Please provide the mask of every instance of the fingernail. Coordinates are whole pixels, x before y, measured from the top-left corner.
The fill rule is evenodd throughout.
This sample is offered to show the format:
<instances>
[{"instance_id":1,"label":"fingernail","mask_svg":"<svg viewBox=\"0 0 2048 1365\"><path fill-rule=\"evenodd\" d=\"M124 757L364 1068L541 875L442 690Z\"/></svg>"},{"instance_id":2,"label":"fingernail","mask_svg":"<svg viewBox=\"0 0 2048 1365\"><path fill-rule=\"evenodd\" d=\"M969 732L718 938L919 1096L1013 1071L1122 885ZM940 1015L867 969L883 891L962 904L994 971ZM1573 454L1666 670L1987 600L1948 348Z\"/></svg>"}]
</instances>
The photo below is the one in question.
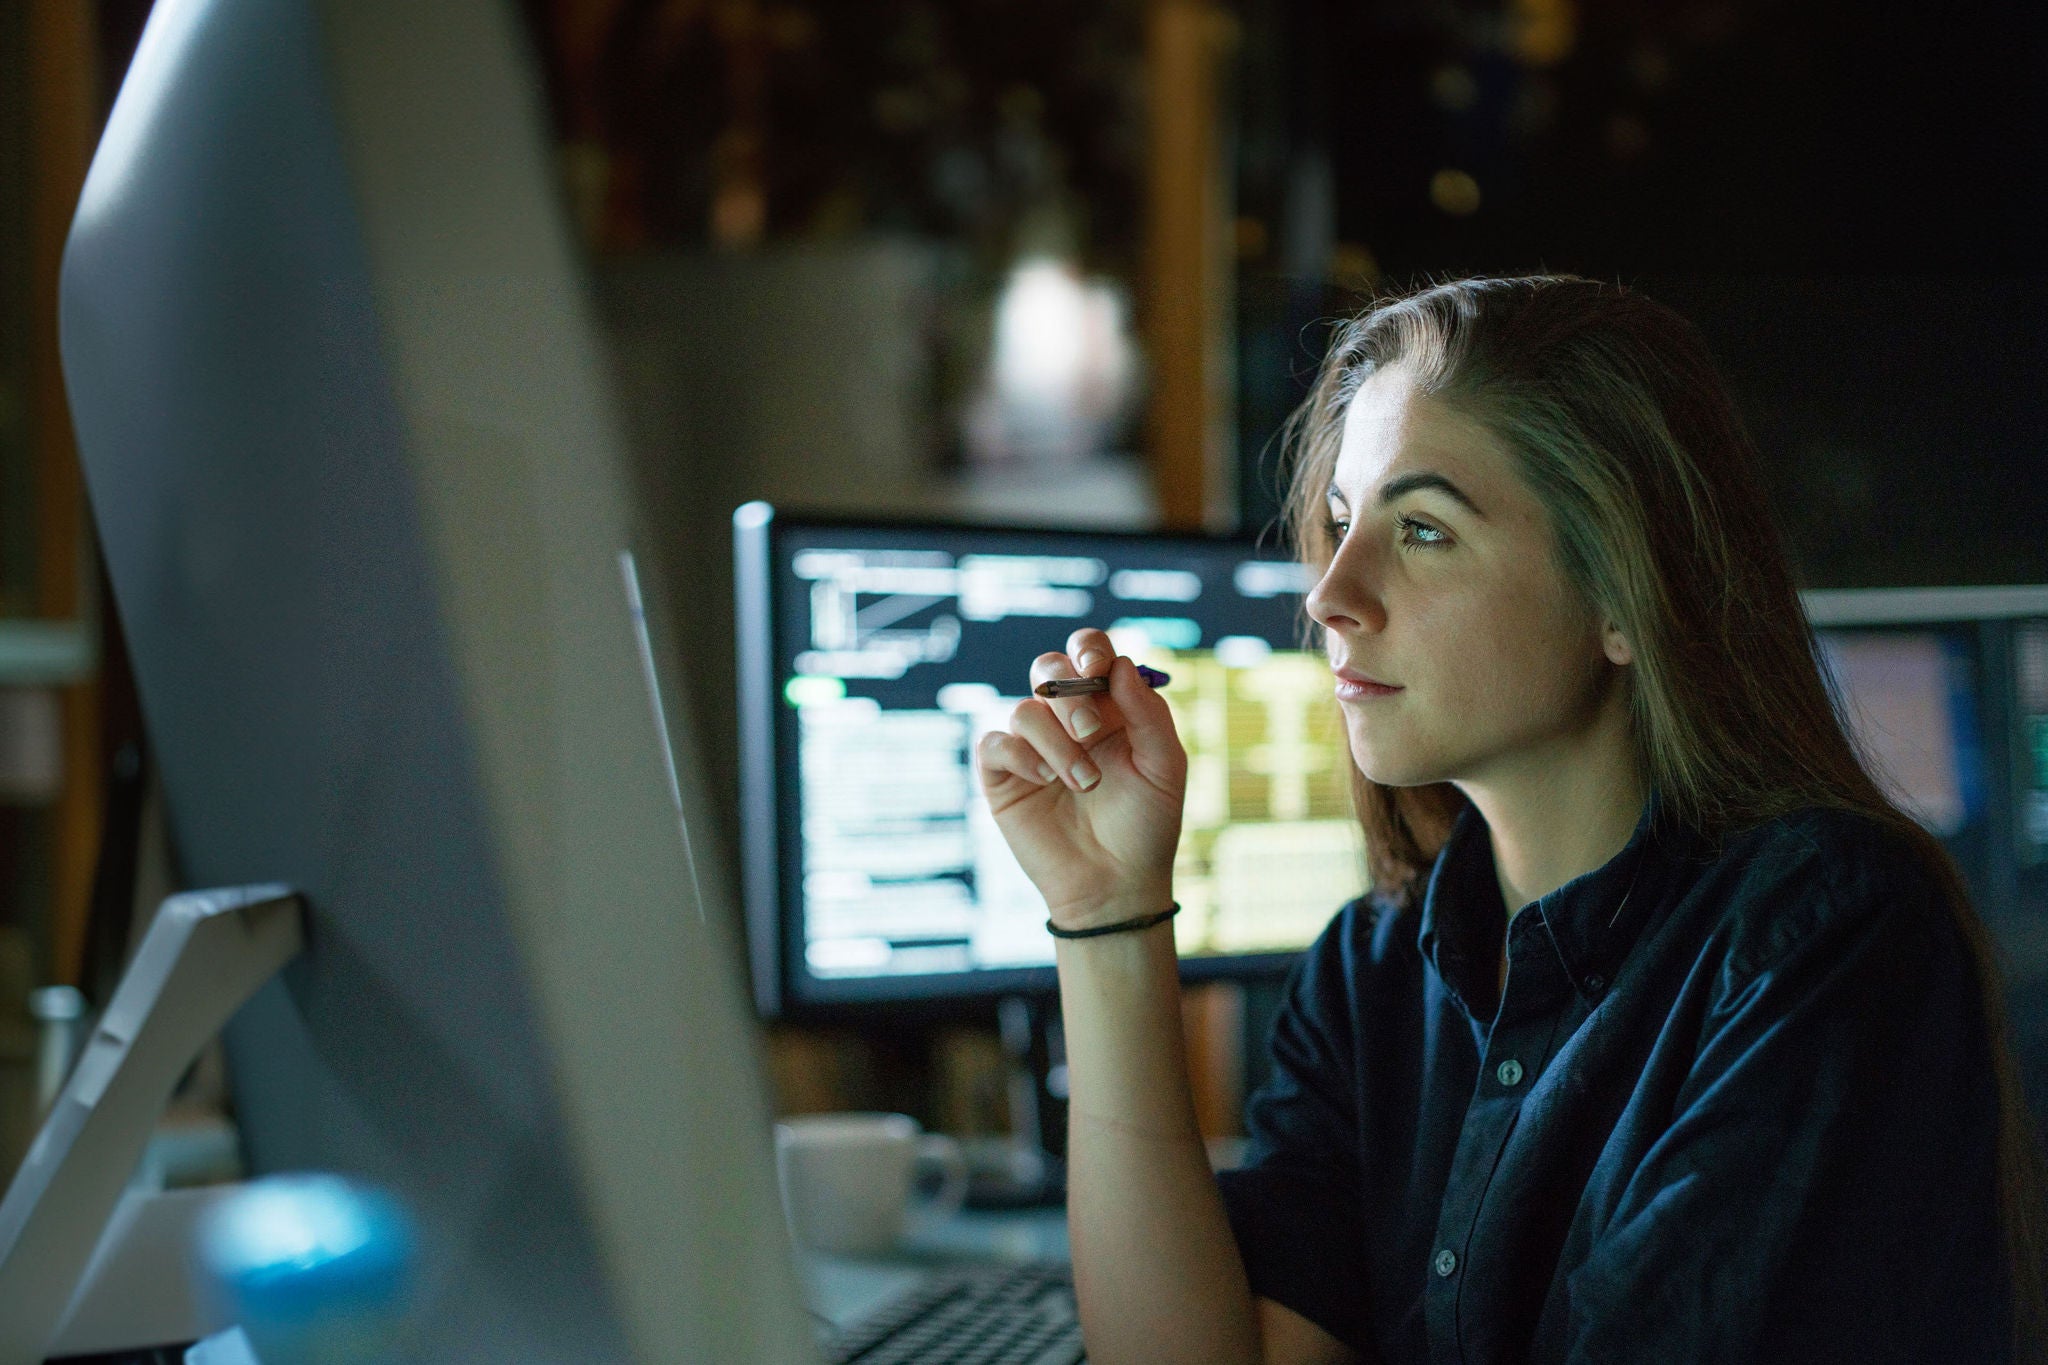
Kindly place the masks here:
<instances>
[{"instance_id":1,"label":"fingernail","mask_svg":"<svg viewBox=\"0 0 2048 1365\"><path fill-rule=\"evenodd\" d=\"M1079 669L1083 675L1092 676L1096 667L1103 662L1104 656L1098 651L1091 650L1080 655L1077 661Z\"/></svg>"},{"instance_id":2,"label":"fingernail","mask_svg":"<svg viewBox=\"0 0 2048 1365\"><path fill-rule=\"evenodd\" d=\"M1086 737L1100 727L1100 718L1092 706L1082 705L1075 708L1070 714L1069 720L1071 733L1078 739Z\"/></svg>"},{"instance_id":3,"label":"fingernail","mask_svg":"<svg viewBox=\"0 0 2048 1365\"><path fill-rule=\"evenodd\" d=\"M1047 784L1057 781L1058 776L1054 769L1048 764L1041 764L1038 770L1039 781Z\"/></svg>"},{"instance_id":4,"label":"fingernail","mask_svg":"<svg viewBox=\"0 0 2048 1365\"><path fill-rule=\"evenodd\" d=\"M1090 761L1083 759L1070 766L1069 773L1077 788L1084 791L1093 787L1100 779L1100 772Z\"/></svg>"}]
</instances>

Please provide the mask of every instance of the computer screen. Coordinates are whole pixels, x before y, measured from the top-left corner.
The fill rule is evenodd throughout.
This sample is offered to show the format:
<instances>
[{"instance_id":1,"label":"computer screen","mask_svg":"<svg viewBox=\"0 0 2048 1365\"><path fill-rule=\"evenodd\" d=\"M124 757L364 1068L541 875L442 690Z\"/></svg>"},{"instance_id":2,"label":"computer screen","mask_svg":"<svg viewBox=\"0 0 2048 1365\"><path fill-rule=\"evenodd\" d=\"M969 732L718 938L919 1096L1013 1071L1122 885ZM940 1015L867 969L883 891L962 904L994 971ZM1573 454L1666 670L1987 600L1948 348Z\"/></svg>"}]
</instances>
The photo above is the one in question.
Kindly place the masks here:
<instances>
[{"instance_id":1,"label":"computer screen","mask_svg":"<svg viewBox=\"0 0 2048 1365\"><path fill-rule=\"evenodd\" d=\"M975 742L1025 698L1030 662L1085 624L1106 627L1119 651L1171 675L1162 690L1189 755L1188 793L1175 874L1177 944L1189 976L1279 972L1367 882L1359 827L1352 816L1341 726L1326 662L1307 643L1302 605L1309 574L1275 546L1225 538L839 522L793 517L756 502L736 512L748 898L758 996L767 1009L1051 989L1053 953L1043 902L1010 853L987 808L971 765Z\"/></svg>"},{"instance_id":2,"label":"computer screen","mask_svg":"<svg viewBox=\"0 0 2048 1365\"><path fill-rule=\"evenodd\" d=\"M1893 799L1942 840L1954 855L1987 922L2008 937L2009 969L2024 973L2039 967L2041 931L2031 926L2048 914L2048 587L2004 587L1830 591L1807 593L1807 606L1838 707L1871 773Z\"/></svg>"},{"instance_id":3,"label":"computer screen","mask_svg":"<svg viewBox=\"0 0 2048 1365\"><path fill-rule=\"evenodd\" d=\"M1850 731L1869 769L1894 801L1942 839L1954 839L1985 814L1987 783L1982 742L1974 630L1914 629L1823 630L1817 636Z\"/></svg>"},{"instance_id":4,"label":"computer screen","mask_svg":"<svg viewBox=\"0 0 2048 1365\"><path fill-rule=\"evenodd\" d=\"M2013 650L2017 708L2018 774L2020 848L2027 865L2034 868L2048 862L2048 620L2026 622L2015 629Z\"/></svg>"}]
</instances>

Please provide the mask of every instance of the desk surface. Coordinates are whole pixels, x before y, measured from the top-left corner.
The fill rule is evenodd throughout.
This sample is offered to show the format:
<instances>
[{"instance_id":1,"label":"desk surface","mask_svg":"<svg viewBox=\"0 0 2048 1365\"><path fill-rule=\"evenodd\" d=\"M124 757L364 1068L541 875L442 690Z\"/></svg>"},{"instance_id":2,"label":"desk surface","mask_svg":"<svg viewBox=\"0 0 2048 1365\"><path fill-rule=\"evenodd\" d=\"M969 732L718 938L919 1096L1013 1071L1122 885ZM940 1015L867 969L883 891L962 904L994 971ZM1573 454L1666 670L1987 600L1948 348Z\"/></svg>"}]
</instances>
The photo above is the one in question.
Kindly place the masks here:
<instances>
[{"instance_id":1,"label":"desk surface","mask_svg":"<svg viewBox=\"0 0 2048 1365\"><path fill-rule=\"evenodd\" d=\"M1068 1260L1070 1253L1063 1207L1012 1211L967 1211L933 1225L915 1229L899 1251L883 1257L861 1258L808 1254L800 1259L800 1273L811 1308L839 1329L850 1326L887 1299L908 1288L937 1266L972 1261L1000 1262Z\"/></svg>"}]
</instances>

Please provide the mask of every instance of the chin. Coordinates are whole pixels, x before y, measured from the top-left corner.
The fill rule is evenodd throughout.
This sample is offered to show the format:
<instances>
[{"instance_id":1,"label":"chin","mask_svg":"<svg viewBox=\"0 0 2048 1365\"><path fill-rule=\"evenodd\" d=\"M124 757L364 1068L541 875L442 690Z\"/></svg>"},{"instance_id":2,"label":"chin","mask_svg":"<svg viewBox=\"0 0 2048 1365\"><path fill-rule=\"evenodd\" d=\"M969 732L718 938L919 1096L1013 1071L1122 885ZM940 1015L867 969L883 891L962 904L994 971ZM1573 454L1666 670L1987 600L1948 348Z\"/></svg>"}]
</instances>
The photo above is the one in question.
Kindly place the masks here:
<instances>
[{"instance_id":1,"label":"chin","mask_svg":"<svg viewBox=\"0 0 2048 1365\"><path fill-rule=\"evenodd\" d=\"M1411 756L1395 756L1382 753L1362 753L1354 746L1352 757L1361 774L1369 781L1386 787L1412 787L1429 785L1447 780L1452 776L1442 765L1417 761Z\"/></svg>"},{"instance_id":2,"label":"chin","mask_svg":"<svg viewBox=\"0 0 2048 1365\"><path fill-rule=\"evenodd\" d=\"M1439 745L1389 742L1386 736L1365 737L1354 730L1350 737L1350 756L1360 772L1368 781L1387 787L1418 787L1454 780L1465 767Z\"/></svg>"},{"instance_id":3,"label":"chin","mask_svg":"<svg viewBox=\"0 0 2048 1365\"><path fill-rule=\"evenodd\" d=\"M1367 780L1379 786L1394 789L1416 788L1437 785L1451 780L1448 775L1434 772L1421 773L1411 772L1396 772L1384 777L1367 770L1361 769Z\"/></svg>"}]
</instances>

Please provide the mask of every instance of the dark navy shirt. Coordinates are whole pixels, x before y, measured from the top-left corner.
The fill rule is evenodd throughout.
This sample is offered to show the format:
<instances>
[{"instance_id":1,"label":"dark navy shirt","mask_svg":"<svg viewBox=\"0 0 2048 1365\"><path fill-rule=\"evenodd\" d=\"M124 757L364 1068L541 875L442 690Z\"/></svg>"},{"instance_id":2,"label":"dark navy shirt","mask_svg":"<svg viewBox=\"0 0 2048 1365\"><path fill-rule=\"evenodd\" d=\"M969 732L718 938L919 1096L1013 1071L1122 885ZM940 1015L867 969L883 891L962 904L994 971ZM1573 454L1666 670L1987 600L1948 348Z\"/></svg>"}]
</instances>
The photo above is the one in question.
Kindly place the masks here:
<instances>
[{"instance_id":1,"label":"dark navy shirt","mask_svg":"<svg viewBox=\"0 0 2048 1365\"><path fill-rule=\"evenodd\" d=\"M1726 838L1718 849L1660 819L1653 795L1629 844L1610 861L1506 917L1483 817L1468 807L1438 857L1418 911L1361 900L1346 906L1296 968L1272 1035L1273 1075L1247 1109L1252 1144L1246 1168L1222 1176L1225 1202L1255 1292L1294 1309L1371 1362L1984 1362L2008 1360L2008 1290L1996 1204L1997 1101L1976 970L1957 925L1907 844L1864 816L1807 810ZM1504 921L1510 974L1498 989Z\"/></svg>"}]
</instances>

